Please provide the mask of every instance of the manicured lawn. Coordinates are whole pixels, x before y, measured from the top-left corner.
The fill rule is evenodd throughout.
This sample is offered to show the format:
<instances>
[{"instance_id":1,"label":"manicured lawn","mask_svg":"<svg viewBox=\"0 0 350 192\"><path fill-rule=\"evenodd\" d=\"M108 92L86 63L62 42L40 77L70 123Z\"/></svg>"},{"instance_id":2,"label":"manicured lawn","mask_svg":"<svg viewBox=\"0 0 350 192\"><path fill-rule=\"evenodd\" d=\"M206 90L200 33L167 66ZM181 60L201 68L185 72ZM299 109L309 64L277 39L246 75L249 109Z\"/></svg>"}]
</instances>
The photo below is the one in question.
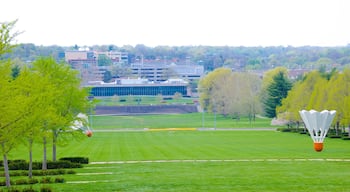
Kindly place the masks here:
<instances>
[{"instance_id":1,"label":"manicured lawn","mask_svg":"<svg viewBox=\"0 0 350 192\"><path fill-rule=\"evenodd\" d=\"M164 131L156 132L146 131L144 132L95 132L93 137L80 140L72 141L67 145L59 147L58 152L59 157L67 157L78 156L89 157L90 162L109 161L153 160L169 160L186 159L190 160L211 159L278 159L329 158L350 158L350 141L326 138L323 152L319 153L313 151L313 145L312 141L308 136L295 133L287 133L271 131ZM27 159L26 147L14 150L11 154L11 159ZM37 146L37 148L34 152L34 159L40 160L42 156L41 151L41 146Z\"/></svg>"},{"instance_id":2,"label":"manicured lawn","mask_svg":"<svg viewBox=\"0 0 350 192\"><path fill-rule=\"evenodd\" d=\"M255 121L249 121L249 118L243 117L239 120L234 119L220 115L216 115L209 113L191 113L189 114L180 114L158 115L151 115L129 116L92 116L92 125L93 129L100 129L141 128L203 128L215 128L213 127L222 128L240 128L263 127L279 127L277 126L271 126L271 118L256 118Z\"/></svg>"},{"instance_id":3,"label":"manicured lawn","mask_svg":"<svg viewBox=\"0 0 350 192\"><path fill-rule=\"evenodd\" d=\"M96 98L97 104L97 105L104 106L113 106L134 105L149 105L154 104L152 105L169 104L196 104L194 103L198 101L198 98L189 98L183 97L175 98L172 96L122 96L112 97L102 97Z\"/></svg>"},{"instance_id":4,"label":"manicured lawn","mask_svg":"<svg viewBox=\"0 0 350 192\"><path fill-rule=\"evenodd\" d=\"M67 182L63 184L47 184L55 191L150 191L211 191L215 192L220 191L348 191L350 184L347 180L350 176L350 141L326 138L324 151L316 153L313 149L312 140L306 135L273 131L139 131L121 132L117 131L103 132L97 132L102 129L98 127L91 138L85 137L78 140L72 140L67 144L58 148L58 157L69 157L76 156L89 157L91 164L87 165L82 169L76 169L77 175L63 175ZM28 159L28 154L25 145L12 151L9 159ZM39 161L42 157L42 145L36 145L34 152L34 159ZM34 188L39 189L41 185L37 184ZM108 164L99 164L103 162Z\"/></svg>"}]
</instances>

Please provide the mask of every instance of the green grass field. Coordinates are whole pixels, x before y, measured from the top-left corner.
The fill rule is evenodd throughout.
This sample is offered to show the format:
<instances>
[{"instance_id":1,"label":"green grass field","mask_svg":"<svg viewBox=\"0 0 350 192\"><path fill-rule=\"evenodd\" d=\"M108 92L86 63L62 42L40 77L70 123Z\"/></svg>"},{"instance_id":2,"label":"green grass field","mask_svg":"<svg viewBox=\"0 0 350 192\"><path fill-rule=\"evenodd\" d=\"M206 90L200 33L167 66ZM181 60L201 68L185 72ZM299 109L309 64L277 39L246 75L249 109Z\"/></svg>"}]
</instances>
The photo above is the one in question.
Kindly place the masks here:
<instances>
[{"instance_id":1,"label":"green grass field","mask_svg":"<svg viewBox=\"0 0 350 192\"><path fill-rule=\"evenodd\" d=\"M203 128L215 128L213 127L221 128L260 128L273 127L277 128L279 126L271 126L271 119L267 118L256 118L255 121L249 121L247 117L243 117L239 120L221 116L210 113L190 113L188 114L181 114L159 115L150 115L128 116L92 116L92 125L93 129L113 129L136 128Z\"/></svg>"},{"instance_id":2,"label":"green grass field","mask_svg":"<svg viewBox=\"0 0 350 192\"><path fill-rule=\"evenodd\" d=\"M313 150L311 139L306 135L268 131L166 131L152 132L146 131L144 132L95 132L93 137L77 141L72 141L69 145L59 147L59 157L68 156L80 156L89 157L91 164L82 169L77 169L78 175L65 175L67 182L63 184L50 184L56 191L189 191L328 191L346 191L350 186L346 178L350 176L350 143L339 139L326 139L324 151L319 153ZM15 151L11 154L11 158L26 158L27 151L23 148ZM41 150L36 150L34 156L36 160L41 160Z\"/></svg>"},{"instance_id":3,"label":"green grass field","mask_svg":"<svg viewBox=\"0 0 350 192\"><path fill-rule=\"evenodd\" d=\"M97 105L104 106L113 106L134 105L147 105L172 104L196 104L194 103L198 101L198 98L189 98L183 97L175 98L172 96L122 96L112 97L102 97L96 98L97 104Z\"/></svg>"},{"instance_id":4,"label":"green grass field","mask_svg":"<svg viewBox=\"0 0 350 192\"><path fill-rule=\"evenodd\" d=\"M320 152L314 152L311 138L306 135L273 131L259 131L253 130L239 131L122 131L118 128L132 127L127 121L134 121L142 116L129 117L112 116L108 117L95 117L93 120L95 133L91 138L86 137L82 139L72 140L67 144L58 148L58 158L80 156L89 158L90 164L81 169L76 169L77 175L63 175L67 182L63 184L48 184L55 191L138 191L142 192L167 191L192 191L196 192L205 191L303 191L350 191L350 184L347 180L350 176L350 142L345 140L326 138L324 151ZM144 116L143 122L148 121L153 128L177 127L173 115L161 116ZM201 127L201 114L191 114L187 118L183 118L178 127ZM26 147L22 146L11 152L10 159L28 159L28 153ZM42 157L42 145L35 146L34 159L39 161ZM225 118L217 121L218 127L231 127L232 119L225 123ZM268 126L269 119L260 119L263 123L256 127L264 127ZM236 127L249 127L245 120L241 120ZM42 184L38 184L33 187L39 189ZM129 120L121 121L121 117ZM177 121L182 119L176 116ZM16 181L16 176L11 178Z\"/></svg>"}]
</instances>

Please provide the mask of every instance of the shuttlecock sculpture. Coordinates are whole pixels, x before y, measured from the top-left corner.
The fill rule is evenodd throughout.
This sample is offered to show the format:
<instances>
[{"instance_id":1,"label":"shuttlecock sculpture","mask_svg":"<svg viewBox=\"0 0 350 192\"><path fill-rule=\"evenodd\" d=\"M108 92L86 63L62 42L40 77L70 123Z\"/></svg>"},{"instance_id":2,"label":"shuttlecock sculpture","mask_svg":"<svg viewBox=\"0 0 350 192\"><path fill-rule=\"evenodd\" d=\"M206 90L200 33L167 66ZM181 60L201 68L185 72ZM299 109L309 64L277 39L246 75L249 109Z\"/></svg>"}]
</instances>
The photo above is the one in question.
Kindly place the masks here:
<instances>
[{"instance_id":1,"label":"shuttlecock sculpture","mask_svg":"<svg viewBox=\"0 0 350 192\"><path fill-rule=\"evenodd\" d=\"M324 110L320 112L313 110L308 111L306 110L301 110L303 111L299 111L299 113L301 117L304 122L307 129L314 143L314 147L315 151L320 152L323 150L323 143L325 136L326 136L334 117L336 113L335 109L331 111L325 110Z\"/></svg>"}]
</instances>

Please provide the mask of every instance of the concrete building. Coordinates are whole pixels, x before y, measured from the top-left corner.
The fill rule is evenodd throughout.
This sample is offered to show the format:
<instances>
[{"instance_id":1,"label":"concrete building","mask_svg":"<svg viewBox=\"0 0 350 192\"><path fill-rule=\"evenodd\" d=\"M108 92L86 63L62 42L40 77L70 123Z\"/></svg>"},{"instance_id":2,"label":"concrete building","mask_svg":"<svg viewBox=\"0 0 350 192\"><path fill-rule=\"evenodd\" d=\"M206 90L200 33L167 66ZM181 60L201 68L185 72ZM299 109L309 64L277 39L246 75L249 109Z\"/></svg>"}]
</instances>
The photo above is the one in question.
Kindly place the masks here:
<instances>
[{"instance_id":1,"label":"concrete building","mask_svg":"<svg viewBox=\"0 0 350 192\"><path fill-rule=\"evenodd\" d=\"M111 60L111 65L120 64L124 64L128 62L128 54L124 52L112 52L114 51L106 52L101 52L85 50L75 50L71 51L67 51L64 53L65 61L71 65L73 69L77 69L80 73L81 80L83 85L89 84L89 82L102 81L105 71L109 69L112 66L103 66L99 65L99 57L105 56L107 58Z\"/></svg>"},{"instance_id":2,"label":"concrete building","mask_svg":"<svg viewBox=\"0 0 350 192\"><path fill-rule=\"evenodd\" d=\"M174 63L170 64L148 63L133 63L130 67L132 71L132 74L139 77L148 79L151 81L156 82L160 82L168 80L169 78L176 77L184 79L191 81L192 80L197 80L201 78L204 73L204 67L200 65L188 64L176 64Z\"/></svg>"}]
</instances>

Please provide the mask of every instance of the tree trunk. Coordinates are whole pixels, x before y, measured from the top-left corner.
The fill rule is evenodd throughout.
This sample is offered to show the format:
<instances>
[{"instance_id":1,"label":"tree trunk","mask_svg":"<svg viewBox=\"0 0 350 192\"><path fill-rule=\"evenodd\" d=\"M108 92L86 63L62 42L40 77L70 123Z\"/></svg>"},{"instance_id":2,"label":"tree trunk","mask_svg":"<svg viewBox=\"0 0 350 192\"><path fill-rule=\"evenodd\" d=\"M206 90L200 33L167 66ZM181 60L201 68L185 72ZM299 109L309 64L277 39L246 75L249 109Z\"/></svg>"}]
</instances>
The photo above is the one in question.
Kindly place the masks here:
<instances>
[{"instance_id":1,"label":"tree trunk","mask_svg":"<svg viewBox=\"0 0 350 192\"><path fill-rule=\"evenodd\" d=\"M56 147L57 139L57 134L55 131L53 134L53 139L52 154L52 161L56 161L56 155L57 145Z\"/></svg>"},{"instance_id":2,"label":"tree trunk","mask_svg":"<svg viewBox=\"0 0 350 192\"><path fill-rule=\"evenodd\" d=\"M46 142L47 144L46 137L43 137L43 159L42 166L42 170L47 170L47 149Z\"/></svg>"},{"instance_id":3,"label":"tree trunk","mask_svg":"<svg viewBox=\"0 0 350 192\"><path fill-rule=\"evenodd\" d=\"M33 166L32 167L33 163L32 154L32 150L33 140L29 139L29 164L28 177L31 178L32 178L32 174Z\"/></svg>"},{"instance_id":4,"label":"tree trunk","mask_svg":"<svg viewBox=\"0 0 350 192\"><path fill-rule=\"evenodd\" d=\"M339 132L338 134L339 130L339 121L336 122L336 127L335 132L336 130L336 136L339 136Z\"/></svg>"},{"instance_id":5,"label":"tree trunk","mask_svg":"<svg viewBox=\"0 0 350 192\"><path fill-rule=\"evenodd\" d=\"M348 126L348 136L350 139L350 123Z\"/></svg>"},{"instance_id":6,"label":"tree trunk","mask_svg":"<svg viewBox=\"0 0 350 192\"><path fill-rule=\"evenodd\" d=\"M6 187L11 187L10 179L9 168L8 164L7 155L8 154L4 153L3 158L3 162L5 174L6 182ZM2 145L3 151L6 151L4 150L5 146L3 142Z\"/></svg>"}]
</instances>

